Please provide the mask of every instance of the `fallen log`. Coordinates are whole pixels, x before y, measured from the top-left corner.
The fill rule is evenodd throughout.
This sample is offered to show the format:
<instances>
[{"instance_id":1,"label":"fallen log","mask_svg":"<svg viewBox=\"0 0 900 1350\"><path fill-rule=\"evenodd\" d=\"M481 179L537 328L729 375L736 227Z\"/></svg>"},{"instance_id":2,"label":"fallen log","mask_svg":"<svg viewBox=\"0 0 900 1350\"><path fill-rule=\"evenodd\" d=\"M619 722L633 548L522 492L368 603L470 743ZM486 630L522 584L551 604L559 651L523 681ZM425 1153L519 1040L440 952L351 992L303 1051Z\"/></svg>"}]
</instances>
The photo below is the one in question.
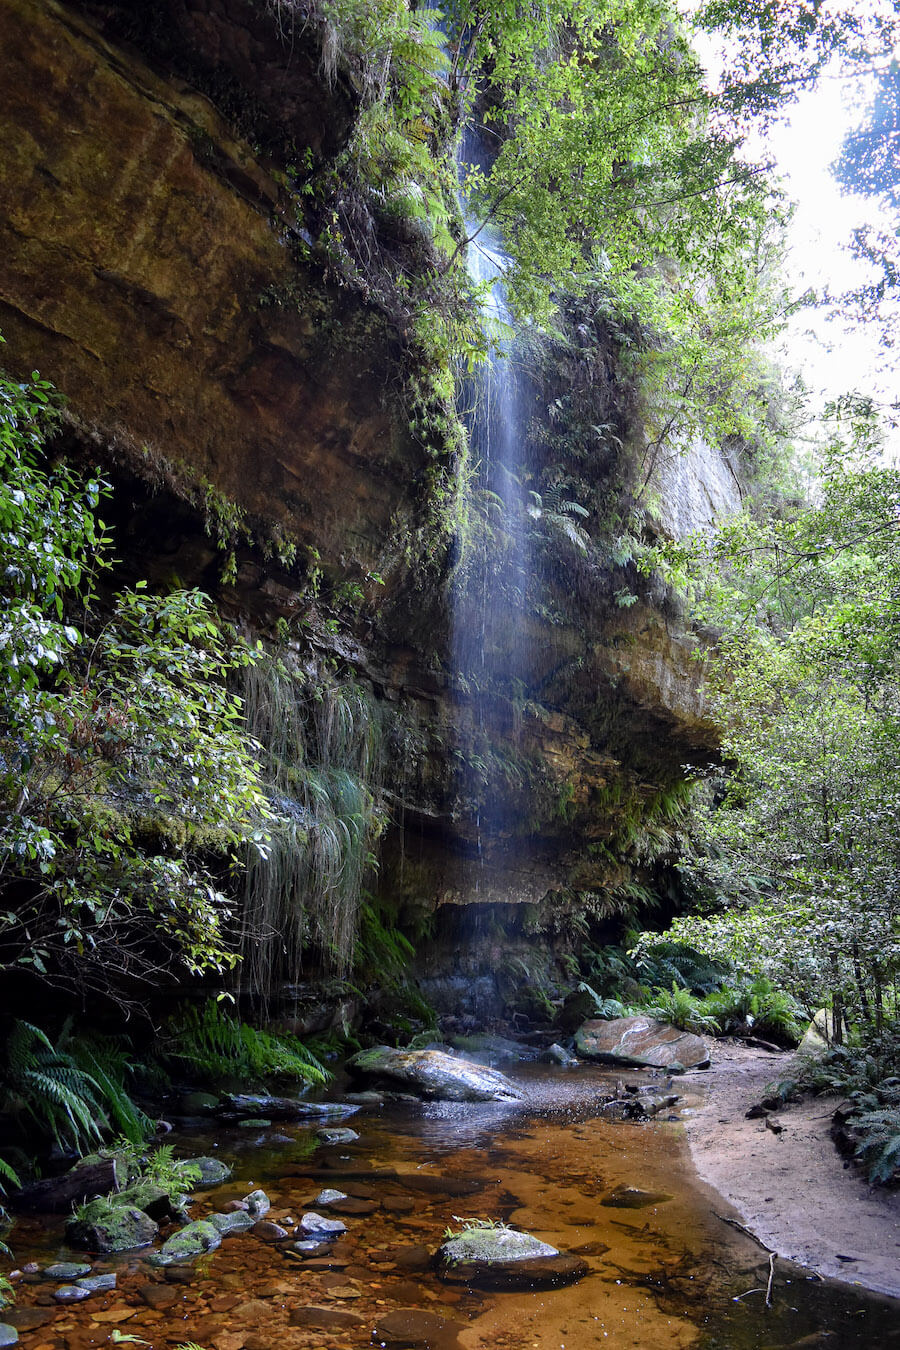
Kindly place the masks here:
<instances>
[{"instance_id":1,"label":"fallen log","mask_svg":"<svg viewBox=\"0 0 900 1350\"><path fill-rule=\"evenodd\" d=\"M120 1189L115 1157L88 1163L80 1163L62 1175L40 1180L7 1197L7 1203L13 1208L19 1210L51 1212L68 1212L72 1206L98 1195L105 1195Z\"/></svg>"}]
</instances>

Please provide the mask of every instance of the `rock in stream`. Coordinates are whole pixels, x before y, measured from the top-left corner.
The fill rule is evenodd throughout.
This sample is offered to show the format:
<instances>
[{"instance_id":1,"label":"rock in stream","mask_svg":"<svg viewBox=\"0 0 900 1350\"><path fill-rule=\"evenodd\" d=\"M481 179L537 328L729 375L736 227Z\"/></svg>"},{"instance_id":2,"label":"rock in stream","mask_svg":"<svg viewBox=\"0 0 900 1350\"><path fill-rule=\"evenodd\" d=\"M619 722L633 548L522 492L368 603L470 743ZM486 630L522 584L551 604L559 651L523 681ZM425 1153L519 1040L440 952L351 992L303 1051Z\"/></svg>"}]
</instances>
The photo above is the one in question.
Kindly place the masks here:
<instances>
[{"instance_id":1,"label":"rock in stream","mask_svg":"<svg viewBox=\"0 0 900 1350\"><path fill-rule=\"evenodd\" d=\"M501 1226L466 1229L446 1240L436 1253L435 1262L438 1276L446 1282L496 1289L564 1285L582 1278L588 1271L587 1263L581 1258L566 1254L530 1234Z\"/></svg>"},{"instance_id":2,"label":"rock in stream","mask_svg":"<svg viewBox=\"0 0 900 1350\"><path fill-rule=\"evenodd\" d=\"M382 1045L360 1052L348 1061L347 1068L354 1077L392 1086L401 1086L428 1100L467 1101L517 1101L523 1095L504 1075L493 1069L461 1059L438 1050L401 1050Z\"/></svg>"}]
</instances>

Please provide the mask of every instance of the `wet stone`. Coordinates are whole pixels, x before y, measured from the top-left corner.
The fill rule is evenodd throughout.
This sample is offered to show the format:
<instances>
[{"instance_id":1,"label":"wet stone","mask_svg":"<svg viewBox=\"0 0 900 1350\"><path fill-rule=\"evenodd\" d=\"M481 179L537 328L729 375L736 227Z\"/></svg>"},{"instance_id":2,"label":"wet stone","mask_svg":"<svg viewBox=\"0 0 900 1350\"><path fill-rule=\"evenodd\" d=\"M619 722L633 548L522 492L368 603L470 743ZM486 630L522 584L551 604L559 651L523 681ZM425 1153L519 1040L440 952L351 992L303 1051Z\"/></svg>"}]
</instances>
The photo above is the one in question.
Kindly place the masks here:
<instances>
[{"instance_id":1,"label":"wet stone","mask_svg":"<svg viewBox=\"0 0 900 1350\"><path fill-rule=\"evenodd\" d=\"M93 1252L110 1253L130 1250L148 1246L158 1234L158 1224L140 1209L130 1205L116 1205L98 1198L85 1208L90 1217L69 1220L66 1229L67 1240L74 1246L84 1248Z\"/></svg>"},{"instance_id":2,"label":"wet stone","mask_svg":"<svg viewBox=\"0 0 900 1350\"><path fill-rule=\"evenodd\" d=\"M276 1223L268 1220L260 1220L255 1223L250 1231L255 1236L266 1242L272 1243L281 1241L289 1236L288 1230Z\"/></svg>"},{"instance_id":3,"label":"wet stone","mask_svg":"<svg viewBox=\"0 0 900 1350\"><path fill-rule=\"evenodd\" d=\"M248 1129L263 1129L271 1127L272 1123L272 1119L251 1117L238 1121L239 1128Z\"/></svg>"},{"instance_id":4,"label":"wet stone","mask_svg":"<svg viewBox=\"0 0 900 1350\"><path fill-rule=\"evenodd\" d=\"M117 1277L114 1272L76 1279L75 1285L91 1293L104 1292L110 1291L116 1287Z\"/></svg>"},{"instance_id":5,"label":"wet stone","mask_svg":"<svg viewBox=\"0 0 900 1350\"><path fill-rule=\"evenodd\" d=\"M408 1197L398 1196L385 1196L381 1202L382 1207L387 1213L404 1214L410 1214L415 1208L415 1201Z\"/></svg>"},{"instance_id":6,"label":"wet stone","mask_svg":"<svg viewBox=\"0 0 900 1350\"><path fill-rule=\"evenodd\" d=\"M503 1227L464 1230L444 1242L436 1254L437 1273L443 1281L496 1289L531 1288L569 1284L581 1278L589 1271L586 1262L581 1258L562 1253L530 1234Z\"/></svg>"},{"instance_id":7,"label":"wet stone","mask_svg":"<svg viewBox=\"0 0 900 1350\"><path fill-rule=\"evenodd\" d=\"M541 1059L546 1062L558 1064L563 1067L573 1067L578 1065L578 1059L562 1046L557 1043L553 1043L541 1054Z\"/></svg>"},{"instance_id":8,"label":"wet stone","mask_svg":"<svg viewBox=\"0 0 900 1350\"><path fill-rule=\"evenodd\" d=\"M239 1207L228 1213L212 1213L207 1216L207 1221L213 1225L220 1233L224 1237L234 1233L244 1232L254 1228L256 1222L251 1214L245 1209Z\"/></svg>"},{"instance_id":9,"label":"wet stone","mask_svg":"<svg viewBox=\"0 0 900 1350\"><path fill-rule=\"evenodd\" d=\"M351 1075L387 1082L392 1086L410 1089L419 1097L431 1100L469 1101L518 1101L522 1094L518 1088L497 1071L436 1050L401 1050L386 1046L377 1046L359 1052L348 1061L346 1066Z\"/></svg>"},{"instance_id":10,"label":"wet stone","mask_svg":"<svg viewBox=\"0 0 900 1350\"><path fill-rule=\"evenodd\" d=\"M320 1240L337 1237L347 1231L347 1226L339 1219L330 1219L315 1212L310 1211L303 1214L298 1225L300 1231L306 1237L316 1237Z\"/></svg>"},{"instance_id":11,"label":"wet stone","mask_svg":"<svg viewBox=\"0 0 900 1350\"><path fill-rule=\"evenodd\" d=\"M249 1213L257 1219L263 1218L268 1212L271 1206L270 1200L265 1191L258 1189L246 1197L246 1206Z\"/></svg>"},{"instance_id":12,"label":"wet stone","mask_svg":"<svg viewBox=\"0 0 900 1350\"><path fill-rule=\"evenodd\" d=\"M344 1192L335 1189L325 1188L315 1198L314 1203L319 1206L323 1206L328 1207L334 1203L348 1199L348 1195Z\"/></svg>"},{"instance_id":13,"label":"wet stone","mask_svg":"<svg viewBox=\"0 0 900 1350\"><path fill-rule=\"evenodd\" d=\"M165 1310L174 1306L183 1296L178 1289L166 1284L155 1283L143 1286L138 1291L141 1298L148 1307L155 1310Z\"/></svg>"},{"instance_id":14,"label":"wet stone","mask_svg":"<svg viewBox=\"0 0 900 1350\"><path fill-rule=\"evenodd\" d=\"M601 1199L600 1204L605 1207L627 1209L640 1209L671 1200L672 1196L668 1193L645 1191L634 1187L620 1186L609 1192Z\"/></svg>"},{"instance_id":15,"label":"wet stone","mask_svg":"<svg viewBox=\"0 0 900 1350\"><path fill-rule=\"evenodd\" d=\"M224 1183L231 1175L231 1168L216 1158L203 1156L203 1157L189 1159L192 1164L200 1169L200 1180L195 1184L201 1188L212 1187Z\"/></svg>"},{"instance_id":16,"label":"wet stone","mask_svg":"<svg viewBox=\"0 0 900 1350\"><path fill-rule=\"evenodd\" d=\"M220 1105L220 1097L201 1091L195 1091L181 1096L178 1103L179 1113L190 1116L212 1115Z\"/></svg>"},{"instance_id":17,"label":"wet stone","mask_svg":"<svg viewBox=\"0 0 900 1350\"><path fill-rule=\"evenodd\" d=\"M4 1309L4 1316L9 1324L20 1331L36 1330L54 1320L55 1312L50 1308L27 1307Z\"/></svg>"},{"instance_id":18,"label":"wet stone","mask_svg":"<svg viewBox=\"0 0 900 1350\"><path fill-rule=\"evenodd\" d=\"M15 1327L8 1323L4 1322L0 1322L0 1347L8 1347L16 1345L19 1339L18 1332Z\"/></svg>"},{"instance_id":19,"label":"wet stone","mask_svg":"<svg viewBox=\"0 0 900 1350\"><path fill-rule=\"evenodd\" d=\"M345 1117L354 1113L358 1107L341 1103L310 1102L292 1098L244 1094L230 1094L225 1097L228 1108L237 1115L248 1117L265 1117L269 1119L294 1119L336 1117Z\"/></svg>"},{"instance_id":20,"label":"wet stone","mask_svg":"<svg viewBox=\"0 0 900 1350\"><path fill-rule=\"evenodd\" d=\"M585 1057L635 1066L663 1068L671 1072L683 1072L689 1069L707 1066L710 1061L709 1049L700 1037L644 1015L613 1019L588 1019L576 1032L575 1041L577 1052Z\"/></svg>"},{"instance_id":21,"label":"wet stone","mask_svg":"<svg viewBox=\"0 0 900 1350\"><path fill-rule=\"evenodd\" d=\"M308 1328L312 1330L335 1330L358 1327L364 1325L365 1318L348 1310L317 1305L306 1305L295 1308L291 1313L289 1321L290 1326Z\"/></svg>"},{"instance_id":22,"label":"wet stone","mask_svg":"<svg viewBox=\"0 0 900 1350\"><path fill-rule=\"evenodd\" d=\"M347 1127L335 1127L333 1128L322 1128L316 1131L316 1137L322 1144L329 1145L347 1144L357 1141L360 1136L356 1131Z\"/></svg>"},{"instance_id":23,"label":"wet stone","mask_svg":"<svg viewBox=\"0 0 900 1350\"><path fill-rule=\"evenodd\" d=\"M213 1224L203 1220L197 1220L187 1225L167 1239L158 1253L153 1253L147 1258L151 1265L163 1266L192 1258L216 1249L221 1245L222 1237L219 1231Z\"/></svg>"},{"instance_id":24,"label":"wet stone","mask_svg":"<svg viewBox=\"0 0 900 1350\"><path fill-rule=\"evenodd\" d=\"M173 1284L188 1285L193 1283L195 1279L195 1274L192 1266L187 1263L175 1263L166 1267L164 1273L166 1282Z\"/></svg>"},{"instance_id":25,"label":"wet stone","mask_svg":"<svg viewBox=\"0 0 900 1350\"><path fill-rule=\"evenodd\" d=\"M91 1274L92 1266L88 1263L79 1263L61 1262L46 1267L42 1273L44 1279L56 1281L73 1281Z\"/></svg>"},{"instance_id":26,"label":"wet stone","mask_svg":"<svg viewBox=\"0 0 900 1350\"><path fill-rule=\"evenodd\" d=\"M431 1262L431 1255L427 1246L423 1244L411 1244L386 1246L377 1253L379 1258L392 1263L403 1269L410 1270L423 1270L428 1268Z\"/></svg>"},{"instance_id":27,"label":"wet stone","mask_svg":"<svg viewBox=\"0 0 900 1350\"><path fill-rule=\"evenodd\" d=\"M317 1256L328 1251L331 1245L329 1242L312 1239L304 1239L293 1243L283 1249L286 1256L304 1259Z\"/></svg>"},{"instance_id":28,"label":"wet stone","mask_svg":"<svg viewBox=\"0 0 900 1350\"><path fill-rule=\"evenodd\" d=\"M348 1197L340 1201L333 1202L329 1207L334 1213L344 1215L362 1217L370 1215L375 1212L379 1207L375 1201L354 1197Z\"/></svg>"},{"instance_id":29,"label":"wet stone","mask_svg":"<svg viewBox=\"0 0 900 1350\"><path fill-rule=\"evenodd\" d=\"M82 1301L90 1297L92 1291L87 1289L81 1288L75 1285L63 1285L54 1291L53 1297L59 1303L73 1303Z\"/></svg>"}]
</instances>

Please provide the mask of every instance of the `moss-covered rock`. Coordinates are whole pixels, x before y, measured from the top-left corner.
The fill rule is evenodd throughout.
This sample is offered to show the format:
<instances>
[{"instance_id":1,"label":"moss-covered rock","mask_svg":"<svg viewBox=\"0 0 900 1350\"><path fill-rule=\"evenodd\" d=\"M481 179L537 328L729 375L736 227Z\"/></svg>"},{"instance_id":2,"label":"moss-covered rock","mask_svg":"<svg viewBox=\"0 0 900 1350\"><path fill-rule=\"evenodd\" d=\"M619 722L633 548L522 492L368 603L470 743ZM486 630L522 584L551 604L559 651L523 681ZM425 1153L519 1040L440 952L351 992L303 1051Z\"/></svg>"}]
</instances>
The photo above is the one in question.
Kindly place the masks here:
<instances>
[{"instance_id":1,"label":"moss-covered rock","mask_svg":"<svg viewBox=\"0 0 900 1350\"><path fill-rule=\"evenodd\" d=\"M197 1220L187 1225L167 1239L158 1253L154 1253L150 1259L151 1264L163 1266L195 1258L206 1252L215 1250L221 1245L222 1235L215 1225L205 1220Z\"/></svg>"},{"instance_id":2,"label":"moss-covered rock","mask_svg":"<svg viewBox=\"0 0 900 1350\"><path fill-rule=\"evenodd\" d=\"M152 1243L158 1232L158 1224L141 1209L133 1205L116 1203L112 1200L99 1197L82 1208L66 1227L66 1237L70 1245L76 1248L99 1253L113 1253L146 1247Z\"/></svg>"},{"instance_id":3,"label":"moss-covered rock","mask_svg":"<svg viewBox=\"0 0 900 1350\"><path fill-rule=\"evenodd\" d=\"M536 1287L542 1285L554 1286L574 1282L588 1272L587 1264L579 1258L564 1254L552 1246L527 1233L498 1225L465 1229L451 1237L439 1248L435 1258L438 1275L445 1281L494 1288Z\"/></svg>"}]
</instances>

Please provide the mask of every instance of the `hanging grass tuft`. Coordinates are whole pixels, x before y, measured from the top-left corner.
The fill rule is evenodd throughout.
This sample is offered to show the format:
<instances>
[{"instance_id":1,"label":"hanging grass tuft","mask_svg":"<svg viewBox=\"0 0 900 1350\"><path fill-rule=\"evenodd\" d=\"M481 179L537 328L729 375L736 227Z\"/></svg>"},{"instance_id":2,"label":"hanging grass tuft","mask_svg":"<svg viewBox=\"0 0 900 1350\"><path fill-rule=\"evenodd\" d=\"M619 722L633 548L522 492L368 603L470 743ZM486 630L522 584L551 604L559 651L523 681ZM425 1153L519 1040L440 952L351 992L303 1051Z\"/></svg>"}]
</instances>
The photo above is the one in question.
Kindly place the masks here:
<instances>
[{"instance_id":1,"label":"hanging grass tuft","mask_svg":"<svg viewBox=\"0 0 900 1350\"><path fill-rule=\"evenodd\" d=\"M262 745L265 779L275 820L269 827L269 844L248 858L244 900L243 969L253 990L265 999L279 982L294 980L310 950L327 969L345 975L353 961L364 882L375 861L371 850L384 822L380 799L382 764L381 714L368 692L356 684L310 677L271 657L247 669L245 703L248 732Z\"/></svg>"}]
</instances>

